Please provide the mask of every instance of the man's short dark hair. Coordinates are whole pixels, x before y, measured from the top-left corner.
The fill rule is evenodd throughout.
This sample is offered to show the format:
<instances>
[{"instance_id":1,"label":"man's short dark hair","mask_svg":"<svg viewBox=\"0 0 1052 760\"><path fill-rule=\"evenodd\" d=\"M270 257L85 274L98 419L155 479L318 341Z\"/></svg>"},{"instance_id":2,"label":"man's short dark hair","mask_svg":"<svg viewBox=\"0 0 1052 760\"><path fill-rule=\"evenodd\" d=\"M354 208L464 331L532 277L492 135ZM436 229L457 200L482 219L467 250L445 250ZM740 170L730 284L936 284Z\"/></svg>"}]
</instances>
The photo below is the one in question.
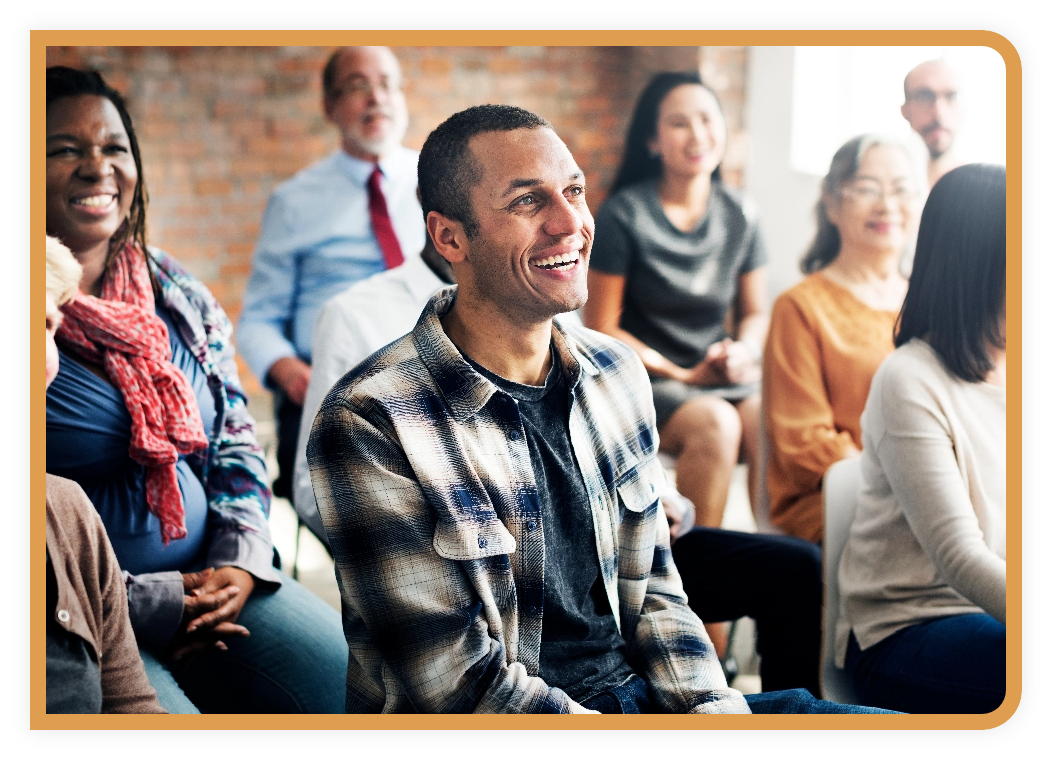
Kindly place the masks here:
<instances>
[{"instance_id":1,"label":"man's short dark hair","mask_svg":"<svg viewBox=\"0 0 1052 760\"><path fill-rule=\"evenodd\" d=\"M430 133L420 153L418 164L418 182L425 221L429 212L435 211L462 224L468 237L473 238L478 233L478 223L470 203L470 189L481 180L482 168L469 149L470 138L483 133L523 129L552 128L547 120L529 111L515 106L489 104L471 107L450 117Z\"/></svg>"}]
</instances>

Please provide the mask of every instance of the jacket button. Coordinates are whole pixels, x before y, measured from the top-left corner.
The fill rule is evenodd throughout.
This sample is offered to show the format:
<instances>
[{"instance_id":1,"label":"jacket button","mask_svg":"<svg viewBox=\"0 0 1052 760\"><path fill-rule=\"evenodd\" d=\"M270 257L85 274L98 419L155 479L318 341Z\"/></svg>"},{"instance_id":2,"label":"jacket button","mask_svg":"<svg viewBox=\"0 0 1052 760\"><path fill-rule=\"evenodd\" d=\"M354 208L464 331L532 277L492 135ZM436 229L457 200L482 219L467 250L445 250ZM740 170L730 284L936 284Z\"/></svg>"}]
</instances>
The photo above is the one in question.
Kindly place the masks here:
<instances>
[{"instance_id":1,"label":"jacket button","mask_svg":"<svg viewBox=\"0 0 1052 760\"><path fill-rule=\"evenodd\" d=\"M488 542L486 538L480 535L478 538L478 544L480 548L486 548Z\"/></svg>"},{"instance_id":2,"label":"jacket button","mask_svg":"<svg viewBox=\"0 0 1052 760\"><path fill-rule=\"evenodd\" d=\"M532 616L537 614L538 610L536 606L529 606L526 610L527 614L531 615Z\"/></svg>"},{"instance_id":3,"label":"jacket button","mask_svg":"<svg viewBox=\"0 0 1052 760\"><path fill-rule=\"evenodd\" d=\"M532 531L536 529L537 525L536 521L534 520L529 520L526 525L528 531Z\"/></svg>"},{"instance_id":4,"label":"jacket button","mask_svg":"<svg viewBox=\"0 0 1052 760\"><path fill-rule=\"evenodd\" d=\"M509 439L513 441L517 441L520 437L520 432L516 429L511 429L508 434Z\"/></svg>"},{"instance_id":5,"label":"jacket button","mask_svg":"<svg viewBox=\"0 0 1052 760\"><path fill-rule=\"evenodd\" d=\"M70 613L64 609L60 609L57 613L57 617L60 622L64 624L68 624L71 618Z\"/></svg>"}]
</instances>

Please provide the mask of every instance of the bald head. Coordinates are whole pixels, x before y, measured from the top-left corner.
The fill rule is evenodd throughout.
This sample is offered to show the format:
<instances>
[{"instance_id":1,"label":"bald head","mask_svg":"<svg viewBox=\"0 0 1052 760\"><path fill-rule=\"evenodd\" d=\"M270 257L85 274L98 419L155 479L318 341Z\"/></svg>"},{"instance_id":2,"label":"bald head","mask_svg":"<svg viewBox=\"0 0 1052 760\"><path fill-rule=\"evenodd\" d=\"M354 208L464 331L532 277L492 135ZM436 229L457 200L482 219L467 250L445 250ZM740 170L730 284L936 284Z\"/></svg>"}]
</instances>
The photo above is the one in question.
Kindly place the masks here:
<instances>
[{"instance_id":1,"label":"bald head","mask_svg":"<svg viewBox=\"0 0 1052 760\"><path fill-rule=\"evenodd\" d=\"M936 86L951 87L955 92L959 82L955 71L944 59L938 59L924 62L913 68L906 76L904 80L904 93L907 100L909 100L911 93L922 88Z\"/></svg>"},{"instance_id":2,"label":"bald head","mask_svg":"<svg viewBox=\"0 0 1052 760\"><path fill-rule=\"evenodd\" d=\"M335 51L330 57L322 74L325 115L340 130L344 150L350 155L365 161L376 162L401 142L408 124L408 118L400 67L393 53L387 47L346 47Z\"/></svg>"},{"instance_id":3,"label":"bald head","mask_svg":"<svg viewBox=\"0 0 1052 760\"><path fill-rule=\"evenodd\" d=\"M924 141L932 159L937 159L951 149L960 123L960 110L958 100L958 79L955 71L943 60L935 60L922 63L910 71L904 79L904 102L901 108L902 115Z\"/></svg>"},{"instance_id":4,"label":"bald head","mask_svg":"<svg viewBox=\"0 0 1052 760\"><path fill-rule=\"evenodd\" d=\"M328 59L322 73L322 86L324 97L329 98L333 96L338 82L338 75L341 62L347 58L355 59L364 55L369 55L369 50L381 57L389 57L395 68L399 68L397 59L389 48L381 46L345 46L335 50Z\"/></svg>"}]
</instances>

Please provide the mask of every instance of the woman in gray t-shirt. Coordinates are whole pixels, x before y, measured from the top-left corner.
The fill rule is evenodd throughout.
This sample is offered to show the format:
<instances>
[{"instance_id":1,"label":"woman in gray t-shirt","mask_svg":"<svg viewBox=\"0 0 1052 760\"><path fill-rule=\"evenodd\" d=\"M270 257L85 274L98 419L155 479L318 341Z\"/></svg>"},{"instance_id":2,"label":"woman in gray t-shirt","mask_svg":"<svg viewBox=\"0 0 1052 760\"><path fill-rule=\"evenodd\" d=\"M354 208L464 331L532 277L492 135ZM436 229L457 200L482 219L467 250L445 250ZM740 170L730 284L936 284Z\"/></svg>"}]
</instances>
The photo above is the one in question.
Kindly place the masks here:
<instances>
[{"instance_id":1,"label":"woman in gray t-shirt","mask_svg":"<svg viewBox=\"0 0 1052 760\"><path fill-rule=\"evenodd\" d=\"M676 457L678 489L696 504L698 525L718 527L721 523L732 471L742 454L749 465L750 498L755 501L757 478L760 358L767 327L766 253L756 222L718 177L726 143L726 125L718 101L697 72L657 74L640 97L634 113L620 170L610 197L599 211L588 279L589 299L582 314L586 325L624 341L638 352L651 377L661 448Z\"/></svg>"}]
</instances>

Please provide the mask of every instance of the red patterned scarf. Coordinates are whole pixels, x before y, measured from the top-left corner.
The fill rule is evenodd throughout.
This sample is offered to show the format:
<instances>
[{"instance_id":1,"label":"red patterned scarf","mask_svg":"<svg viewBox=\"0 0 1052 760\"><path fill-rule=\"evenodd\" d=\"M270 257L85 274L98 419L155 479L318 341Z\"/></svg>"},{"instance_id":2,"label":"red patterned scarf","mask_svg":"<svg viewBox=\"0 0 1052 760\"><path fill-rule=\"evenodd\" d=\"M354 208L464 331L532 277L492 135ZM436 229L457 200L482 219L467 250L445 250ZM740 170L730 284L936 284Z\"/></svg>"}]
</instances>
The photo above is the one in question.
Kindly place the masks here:
<instances>
[{"instance_id":1,"label":"red patterned scarf","mask_svg":"<svg viewBox=\"0 0 1052 760\"><path fill-rule=\"evenodd\" d=\"M147 468L145 482L148 508L160 520L163 543L186 537L184 508L176 474L178 457L208 446L195 394L188 380L172 362L167 325L155 314L155 301L144 253L130 242L112 261L104 277L100 299L78 292L74 300L63 307L64 319L56 337L63 347L85 360L102 366L110 380L121 392L131 419L130 458Z\"/></svg>"}]
</instances>

